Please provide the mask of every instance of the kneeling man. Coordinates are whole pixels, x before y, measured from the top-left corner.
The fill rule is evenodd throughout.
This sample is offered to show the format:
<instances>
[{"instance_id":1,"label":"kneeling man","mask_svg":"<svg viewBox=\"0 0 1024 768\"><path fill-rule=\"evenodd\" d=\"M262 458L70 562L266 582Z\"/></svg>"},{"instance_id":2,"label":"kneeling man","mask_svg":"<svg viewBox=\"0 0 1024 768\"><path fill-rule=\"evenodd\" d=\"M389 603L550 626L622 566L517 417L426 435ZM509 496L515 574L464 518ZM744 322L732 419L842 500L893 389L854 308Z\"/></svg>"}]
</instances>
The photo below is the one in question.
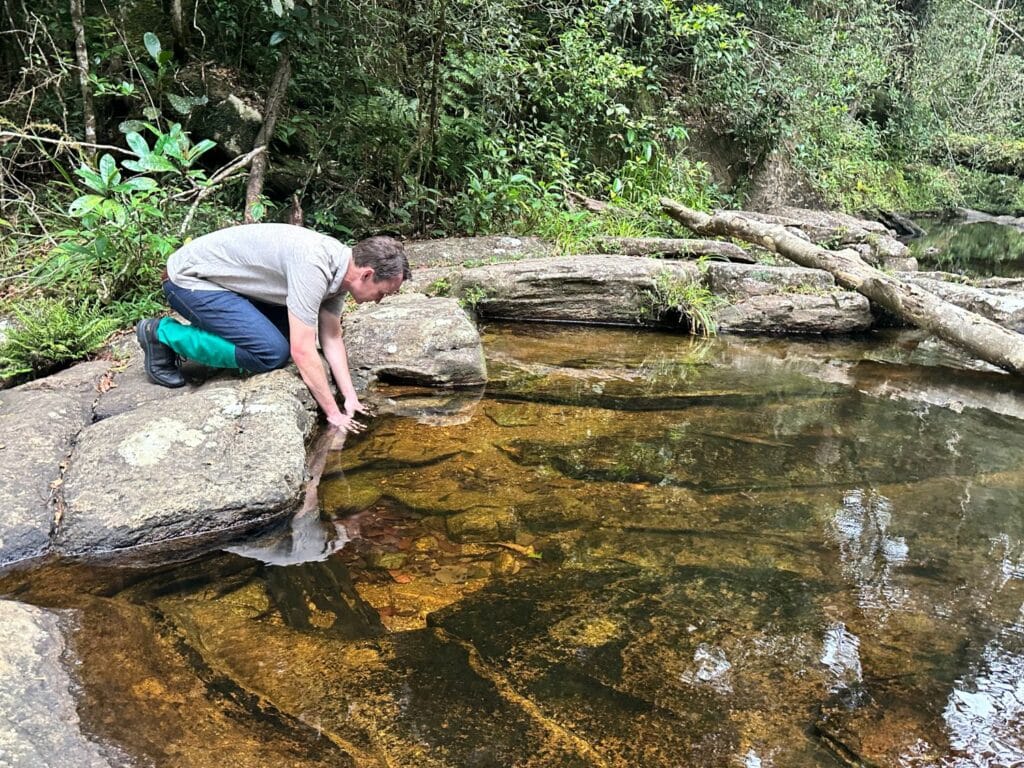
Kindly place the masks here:
<instances>
[{"instance_id":1,"label":"kneeling man","mask_svg":"<svg viewBox=\"0 0 1024 768\"><path fill-rule=\"evenodd\" d=\"M341 316L346 293L358 303L379 300L396 292L411 273L402 243L390 237L371 237L350 248L334 238L289 224L250 224L223 229L195 239L171 255L162 287L172 308L192 324L187 326L171 318L142 320L135 331L144 352L146 374L153 382L171 388L186 384L178 365L182 357L210 366L262 372L284 367L291 357L330 424L343 430L359 430L354 414L365 411L356 394L351 378L341 327ZM318 328L320 345L345 404L342 412L333 397L316 348Z\"/></svg>"}]
</instances>

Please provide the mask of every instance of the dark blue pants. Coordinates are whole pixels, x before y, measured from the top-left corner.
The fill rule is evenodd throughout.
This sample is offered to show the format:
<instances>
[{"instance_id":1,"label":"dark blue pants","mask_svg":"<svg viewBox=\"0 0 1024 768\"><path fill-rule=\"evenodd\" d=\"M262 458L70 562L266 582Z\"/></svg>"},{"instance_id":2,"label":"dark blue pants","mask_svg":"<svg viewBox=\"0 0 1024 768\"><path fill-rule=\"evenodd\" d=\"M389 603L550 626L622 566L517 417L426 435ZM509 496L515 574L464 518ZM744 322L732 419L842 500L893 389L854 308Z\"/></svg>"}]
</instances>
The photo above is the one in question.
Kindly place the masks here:
<instances>
[{"instance_id":1,"label":"dark blue pants","mask_svg":"<svg viewBox=\"0 0 1024 768\"><path fill-rule=\"evenodd\" d=\"M163 284L163 290L172 308L194 325L234 344L236 361L239 368L254 372L264 372L284 367L290 359L289 326L286 307L268 304L244 297L230 291L204 291L181 288L168 279Z\"/></svg>"}]
</instances>

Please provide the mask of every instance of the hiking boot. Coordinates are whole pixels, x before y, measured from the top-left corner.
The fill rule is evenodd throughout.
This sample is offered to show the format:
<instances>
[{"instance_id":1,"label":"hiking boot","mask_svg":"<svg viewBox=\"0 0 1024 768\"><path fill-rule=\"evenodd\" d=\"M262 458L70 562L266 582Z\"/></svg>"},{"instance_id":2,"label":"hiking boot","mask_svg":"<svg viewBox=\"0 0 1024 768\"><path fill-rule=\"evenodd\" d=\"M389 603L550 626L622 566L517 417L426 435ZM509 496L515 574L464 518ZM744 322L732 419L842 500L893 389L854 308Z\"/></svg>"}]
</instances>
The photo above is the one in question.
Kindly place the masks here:
<instances>
[{"instance_id":1,"label":"hiking boot","mask_svg":"<svg viewBox=\"0 0 1024 768\"><path fill-rule=\"evenodd\" d=\"M143 319L137 324L136 335L144 354L144 366L147 376L153 383L170 388L183 387L187 383L179 368L177 355L170 347L158 340L156 333L161 319Z\"/></svg>"}]
</instances>

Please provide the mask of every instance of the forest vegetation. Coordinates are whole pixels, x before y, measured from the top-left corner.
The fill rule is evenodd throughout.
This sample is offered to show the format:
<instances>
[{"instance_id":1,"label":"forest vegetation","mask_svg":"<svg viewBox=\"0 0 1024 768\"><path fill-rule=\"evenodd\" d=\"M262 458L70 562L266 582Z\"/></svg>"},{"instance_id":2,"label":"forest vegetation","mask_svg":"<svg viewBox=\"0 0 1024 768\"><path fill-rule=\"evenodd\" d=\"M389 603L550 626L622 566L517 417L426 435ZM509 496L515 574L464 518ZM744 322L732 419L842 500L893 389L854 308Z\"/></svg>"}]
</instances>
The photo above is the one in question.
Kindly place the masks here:
<instances>
[{"instance_id":1,"label":"forest vegetation","mask_svg":"<svg viewBox=\"0 0 1024 768\"><path fill-rule=\"evenodd\" d=\"M546 236L570 253L593 235L678 235L678 226L658 212L663 195L700 210L783 201L871 214L875 209L919 212L966 206L1000 214L1024 212L1024 4L1017 0L790 1L582 0L194 0L3 0L0 51L0 312L18 320L0 354L7 375L39 370L85 354L114 329L160 309L159 274L167 255L186 239L235 221L304 219L306 225L348 240L383 231L414 238L502 232ZM582 197L608 202L612 213L597 214L573 204Z\"/></svg>"}]
</instances>

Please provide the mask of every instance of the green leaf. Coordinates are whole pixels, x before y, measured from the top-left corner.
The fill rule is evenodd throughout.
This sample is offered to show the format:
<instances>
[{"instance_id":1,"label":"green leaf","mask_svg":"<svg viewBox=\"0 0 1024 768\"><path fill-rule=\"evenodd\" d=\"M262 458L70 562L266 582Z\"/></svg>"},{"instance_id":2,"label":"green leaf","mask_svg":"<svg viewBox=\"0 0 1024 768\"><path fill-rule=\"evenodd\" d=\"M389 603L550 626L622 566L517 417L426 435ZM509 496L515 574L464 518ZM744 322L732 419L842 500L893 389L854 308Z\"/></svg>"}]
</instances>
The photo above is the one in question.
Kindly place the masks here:
<instances>
[{"instance_id":1,"label":"green leaf","mask_svg":"<svg viewBox=\"0 0 1024 768\"><path fill-rule=\"evenodd\" d=\"M82 217L90 212L103 202L105 198L99 195L84 195L73 201L68 210L69 215L77 217Z\"/></svg>"},{"instance_id":2,"label":"green leaf","mask_svg":"<svg viewBox=\"0 0 1024 768\"><path fill-rule=\"evenodd\" d=\"M166 96L171 105L179 114L188 115L195 106L205 105L208 101L208 97L204 95L199 97L185 96L173 93L167 93Z\"/></svg>"},{"instance_id":3,"label":"green leaf","mask_svg":"<svg viewBox=\"0 0 1024 768\"><path fill-rule=\"evenodd\" d=\"M271 8L274 14L279 17L282 17L284 13L284 9L282 4L282 0L271 0Z\"/></svg>"},{"instance_id":4,"label":"green leaf","mask_svg":"<svg viewBox=\"0 0 1024 768\"><path fill-rule=\"evenodd\" d=\"M156 189L158 186L156 181L150 177L142 176L138 176L130 179L118 185L114 190L118 192L141 191L148 191Z\"/></svg>"},{"instance_id":5,"label":"green leaf","mask_svg":"<svg viewBox=\"0 0 1024 768\"><path fill-rule=\"evenodd\" d=\"M121 122L118 126L118 130L123 134L127 134L131 132L141 132L146 126L145 122L138 120L131 119Z\"/></svg>"},{"instance_id":6,"label":"green leaf","mask_svg":"<svg viewBox=\"0 0 1024 768\"><path fill-rule=\"evenodd\" d=\"M270 38L269 45L272 47L277 45L281 42L287 37L287 33L283 31L279 30L273 33Z\"/></svg>"},{"instance_id":7,"label":"green leaf","mask_svg":"<svg viewBox=\"0 0 1024 768\"><path fill-rule=\"evenodd\" d=\"M88 166L83 165L74 172L84 180L87 186L94 191L102 193L106 191L106 185L102 177Z\"/></svg>"},{"instance_id":8,"label":"green leaf","mask_svg":"<svg viewBox=\"0 0 1024 768\"><path fill-rule=\"evenodd\" d=\"M159 108L152 106L150 106L143 109L143 113L146 118L150 120L155 120L159 118L161 114L161 112Z\"/></svg>"},{"instance_id":9,"label":"green leaf","mask_svg":"<svg viewBox=\"0 0 1024 768\"><path fill-rule=\"evenodd\" d=\"M146 32L143 37L144 44L151 57L159 64L160 63L159 58L162 48L161 44L157 35L151 32Z\"/></svg>"},{"instance_id":10,"label":"green leaf","mask_svg":"<svg viewBox=\"0 0 1024 768\"><path fill-rule=\"evenodd\" d=\"M141 158L147 156L151 153L148 143L139 133L134 131L126 133L126 141L135 155Z\"/></svg>"},{"instance_id":11,"label":"green leaf","mask_svg":"<svg viewBox=\"0 0 1024 768\"><path fill-rule=\"evenodd\" d=\"M118 172L116 163L113 157L109 154L105 154L100 158L99 171L105 185L115 184L114 179Z\"/></svg>"}]
</instances>

